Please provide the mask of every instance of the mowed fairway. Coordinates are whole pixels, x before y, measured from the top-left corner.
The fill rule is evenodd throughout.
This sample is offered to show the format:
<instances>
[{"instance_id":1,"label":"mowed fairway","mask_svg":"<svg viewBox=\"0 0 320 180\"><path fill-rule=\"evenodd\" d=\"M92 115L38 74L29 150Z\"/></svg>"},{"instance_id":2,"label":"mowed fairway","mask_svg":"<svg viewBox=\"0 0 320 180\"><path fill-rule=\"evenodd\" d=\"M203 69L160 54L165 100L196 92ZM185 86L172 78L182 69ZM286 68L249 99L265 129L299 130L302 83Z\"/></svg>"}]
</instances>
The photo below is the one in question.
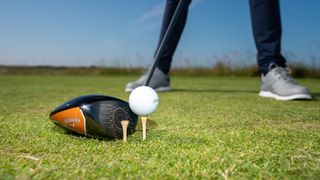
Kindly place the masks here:
<instances>
[{"instance_id":1,"label":"mowed fairway","mask_svg":"<svg viewBox=\"0 0 320 180\"><path fill-rule=\"evenodd\" d=\"M105 141L67 134L55 127L48 117L50 111L60 104L72 98L86 94L102 94L118 97L127 101L129 94L124 92L124 86L128 81L135 80L135 76L0 76L0 179L23 178L48 179L94 179L99 178L172 179L208 178L235 179L244 178L285 179L289 178L308 179L320 179L320 79L298 79L300 83L309 87L313 93L315 99L311 101L296 101L286 102L258 97L259 78L221 77L193 77L173 76L172 81L174 91L167 93L159 93L160 103L157 112L151 115L148 127L147 141L142 142L141 120L134 134L128 138L127 144L123 144L121 140Z\"/></svg>"}]
</instances>

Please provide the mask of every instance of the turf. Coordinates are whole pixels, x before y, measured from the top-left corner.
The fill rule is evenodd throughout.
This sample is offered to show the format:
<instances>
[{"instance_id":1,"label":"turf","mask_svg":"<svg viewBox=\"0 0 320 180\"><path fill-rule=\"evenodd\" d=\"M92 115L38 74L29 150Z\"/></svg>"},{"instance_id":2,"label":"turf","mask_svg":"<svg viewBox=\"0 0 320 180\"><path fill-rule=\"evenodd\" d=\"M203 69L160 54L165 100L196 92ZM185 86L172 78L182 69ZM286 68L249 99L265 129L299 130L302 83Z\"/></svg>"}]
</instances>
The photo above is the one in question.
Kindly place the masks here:
<instances>
[{"instance_id":1,"label":"turf","mask_svg":"<svg viewBox=\"0 0 320 180\"><path fill-rule=\"evenodd\" d=\"M149 121L147 140L143 142L140 122L136 129L136 133L129 137L127 144L123 144L120 140L106 141L77 136L68 134L57 128L48 118L50 111L60 104L74 97L86 94L106 94L124 99L128 99L129 94L123 92L125 83L136 78L135 76L0 76L0 179L93 179L102 178L122 179L126 178L135 179L209 179L213 178L228 179L320 179L320 79L299 79L300 83L309 87L313 93L314 101L296 101L286 102L258 97L259 78L219 77L192 77L174 76L171 81L175 91L167 93L160 93L160 105L156 113L152 114Z\"/></svg>"}]
</instances>

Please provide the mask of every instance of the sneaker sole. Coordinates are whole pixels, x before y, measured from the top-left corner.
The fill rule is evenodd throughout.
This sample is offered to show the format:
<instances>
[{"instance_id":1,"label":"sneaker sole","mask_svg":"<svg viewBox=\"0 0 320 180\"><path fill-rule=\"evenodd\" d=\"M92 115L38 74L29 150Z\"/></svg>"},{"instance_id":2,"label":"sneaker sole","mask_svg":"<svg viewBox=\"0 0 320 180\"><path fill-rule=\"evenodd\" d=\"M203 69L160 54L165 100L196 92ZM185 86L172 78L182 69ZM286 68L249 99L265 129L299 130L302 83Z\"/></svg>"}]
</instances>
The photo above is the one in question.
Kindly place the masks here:
<instances>
[{"instance_id":1,"label":"sneaker sole","mask_svg":"<svg viewBox=\"0 0 320 180\"><path fill-rule=\"evenodd\" d=\"M153 90L156 90L154 91L160 92L164 92L171 91L171 87L159 87ZM126 88L125 91L126 92L131 92L135 89L130 88Z\"/></svg>"},{"instance_id":2,"label":"sneaker sole","mask_svg":"<svg viewBox=\"0 0 320 180\"><path fill-rule=\"evenodd\" d=\"M289 96L280 96L271 92L267 91L260 91L259 96L264 97L273 98L277 100L281 100L286 101L290 100L305 99L312 99L312 97L310 95L306 94L297 94Z\"/></svg>"}]
</instances>

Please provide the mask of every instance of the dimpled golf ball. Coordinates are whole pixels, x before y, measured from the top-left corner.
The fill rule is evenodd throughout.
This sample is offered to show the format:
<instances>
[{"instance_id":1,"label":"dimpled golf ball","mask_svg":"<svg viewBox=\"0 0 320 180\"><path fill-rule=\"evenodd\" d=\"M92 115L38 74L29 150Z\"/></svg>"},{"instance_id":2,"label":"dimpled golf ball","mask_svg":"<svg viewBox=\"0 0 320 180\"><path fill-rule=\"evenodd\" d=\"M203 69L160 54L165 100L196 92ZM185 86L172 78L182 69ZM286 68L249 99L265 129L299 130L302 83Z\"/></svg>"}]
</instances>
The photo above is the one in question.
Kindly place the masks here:
<instances>
[{"instance_id":1,"label":"dimpled golf ball","mask_svg":"<svg viewBox=\"0 0 320 180\"><path fill-rule=\"evenodd\" d=\"M156 91L151 88L147 86L141 86L139 87L134 89L131 93L129 97L129 105L132 111L136 114L141 116L145 116L150 114L156 111L157 108L159 103L159 99L157 94Z\"/></svg>"}]
</instances>

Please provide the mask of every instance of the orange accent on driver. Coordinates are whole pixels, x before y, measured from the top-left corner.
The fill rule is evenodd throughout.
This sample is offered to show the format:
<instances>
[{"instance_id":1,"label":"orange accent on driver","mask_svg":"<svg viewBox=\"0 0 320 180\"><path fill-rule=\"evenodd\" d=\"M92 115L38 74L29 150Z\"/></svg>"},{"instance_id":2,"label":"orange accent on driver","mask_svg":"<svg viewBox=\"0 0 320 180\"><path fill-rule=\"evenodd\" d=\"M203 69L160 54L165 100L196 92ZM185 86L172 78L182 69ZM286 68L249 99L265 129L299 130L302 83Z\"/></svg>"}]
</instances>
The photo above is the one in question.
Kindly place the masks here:
<instances>
[{"instance_id":1,"label":"orange accent on driver","mask_svg":"<svg viewBox=\"0 0 320 180\"><path fill-rule=\"evenodd\" d=\"M86 135L85 122L85 118L82 113L81 109L79 107L75 107L75 108L68 109L57 113L51 116L50 119L55 122L56 122L65 127L72 130L84 135Z\"/></svg>"}]
</instances>

